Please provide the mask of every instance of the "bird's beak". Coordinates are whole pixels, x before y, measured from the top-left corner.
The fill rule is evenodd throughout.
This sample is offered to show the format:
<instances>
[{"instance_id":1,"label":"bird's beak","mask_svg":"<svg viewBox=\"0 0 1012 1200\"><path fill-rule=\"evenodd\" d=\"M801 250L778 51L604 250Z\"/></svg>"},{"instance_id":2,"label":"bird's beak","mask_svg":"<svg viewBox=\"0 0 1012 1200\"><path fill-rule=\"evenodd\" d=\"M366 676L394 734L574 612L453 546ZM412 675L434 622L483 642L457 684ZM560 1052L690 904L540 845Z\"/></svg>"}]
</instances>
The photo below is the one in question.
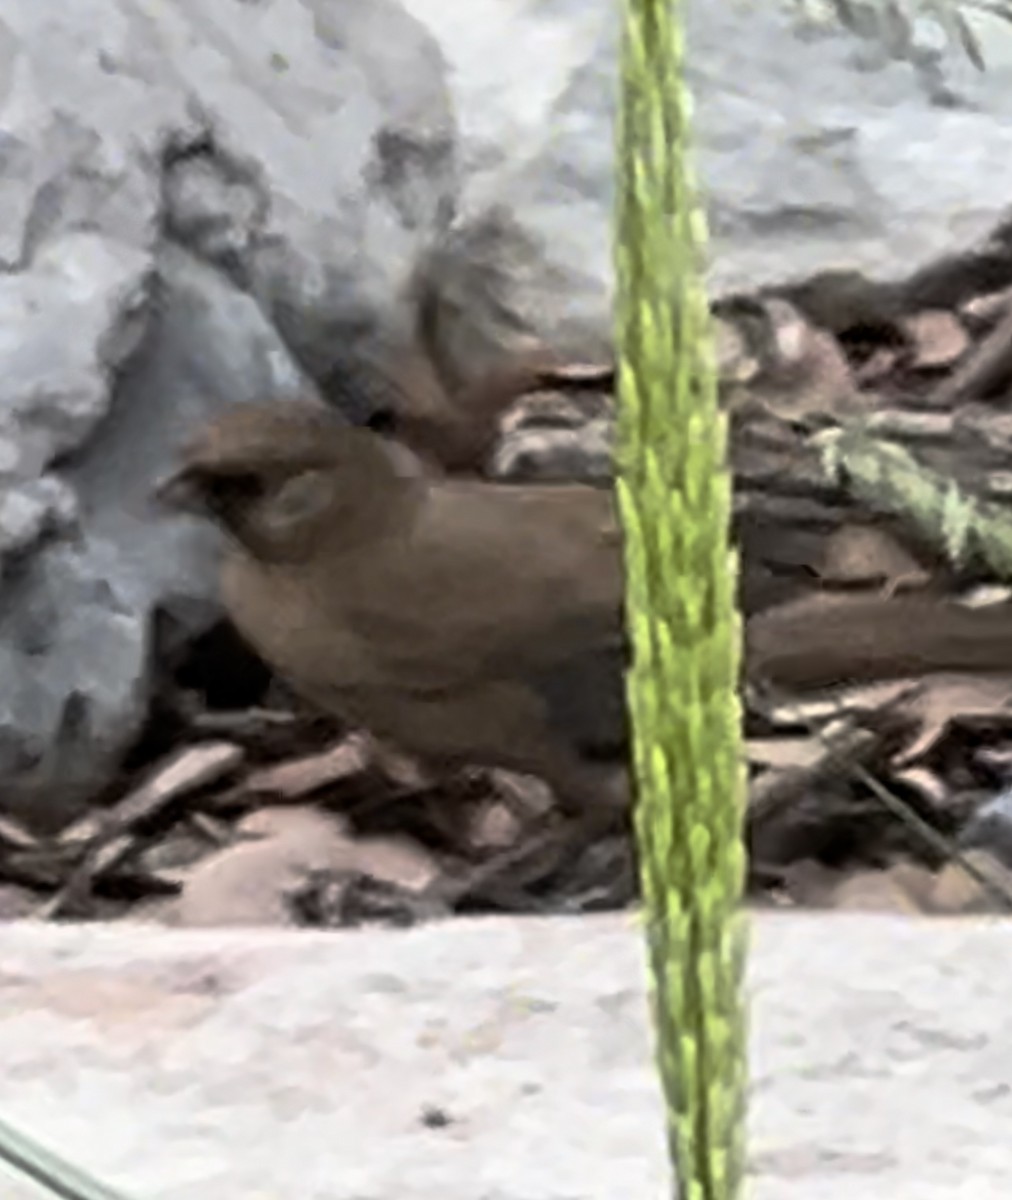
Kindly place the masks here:
<instances>
[{"instance_id":1,"label":"bird's beak","mask_svg":"<svg viewBox=\"0 0 1012 1200\"><path fill-rule=\"evenodd\" d=\"M154 504L161 508L182 513L201 514L205 511L203 492L198 477L191 468L183 468L164 478L156 484L151 494L151 498Z\"/></svg>"}]
</instances>

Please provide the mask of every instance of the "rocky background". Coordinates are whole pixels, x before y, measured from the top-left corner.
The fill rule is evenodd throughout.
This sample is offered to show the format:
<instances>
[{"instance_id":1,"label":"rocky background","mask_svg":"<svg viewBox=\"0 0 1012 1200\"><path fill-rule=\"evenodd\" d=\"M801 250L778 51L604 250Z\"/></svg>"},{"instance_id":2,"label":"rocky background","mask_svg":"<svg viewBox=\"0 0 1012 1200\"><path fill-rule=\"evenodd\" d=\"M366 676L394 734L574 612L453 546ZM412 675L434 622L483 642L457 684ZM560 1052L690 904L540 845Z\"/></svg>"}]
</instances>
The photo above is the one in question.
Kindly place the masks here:
<instances>
[{"instance_id":1,"label":"rocky background","mask_svg":"<svg viewBox=\"0 0 1012 1200\"><path fill-rule=\"evenodd\" d=\"M410 278L424 257L437 263L442 353L460 379L540 339L571 362L552 391L522 398L507 416L488 473L508 477L607 478L610 429L610 221L616 26L609 0L221 0L75 0L74 5L10 4L0 18L0 867L2 912L54 916L145 916L174 923L406 921L427 913L427 886L448 870L518 843L550 801L536 782L485 772L433 781L411 763L378 758L363 731L338 731L297 710L223 624L216 608L213 534L156 514L149 494L194 426L228 406L268 395L319 394L359 422L383 414L346 383L350 368L395 347L411 327ZM733 412L747 606L766 607L818 586L925 587L960 593L996 582L986 564L954 565L844 480L830 480L808 436L858 413L990 504L1009 503L1012 133L1004 108L1012 71L1009 31L994 20L982 32L988 71L937 45L929 27L897 50L785 7L695 3L691 36L700 171L709 197L722 382ZM773 903L850 903L951 911L1002 903L1012 764L1012 678L909 680L847 697L751 699L752 840L755 893ZM633 895L627 846L603 845L559 875L461 899L464 906L542 909L612 907ZM960 837L991 886L950 862L930 831ZM907 806L902 820L875 791L881 781Z\"/></svg>"}]
</instances>

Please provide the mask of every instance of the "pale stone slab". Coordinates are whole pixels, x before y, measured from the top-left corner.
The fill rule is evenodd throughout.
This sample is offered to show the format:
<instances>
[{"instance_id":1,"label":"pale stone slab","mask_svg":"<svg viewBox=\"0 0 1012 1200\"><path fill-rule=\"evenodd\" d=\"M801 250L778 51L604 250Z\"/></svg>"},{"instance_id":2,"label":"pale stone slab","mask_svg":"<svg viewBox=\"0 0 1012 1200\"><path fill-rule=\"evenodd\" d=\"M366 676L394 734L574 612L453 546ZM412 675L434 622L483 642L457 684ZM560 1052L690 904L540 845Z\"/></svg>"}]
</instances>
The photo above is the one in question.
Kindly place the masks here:
<instances>
[{"instance_id":1,"label":"pale stone slab","mask_svg":"<svg viewBox=\"0 0 1012 1200\"><path fill-rule=\"evenodd\" d=\"M658 1092L652 1072L639 933L627 917L456 922L408 931L322 935L261 931L162 931L140 925L65 928L16 924L0 927L0 1114L139 1200L565 1200L656 1200L669 1195ZM755 919L752 991L754 999L753 1163L755 1200L987 1200L1007 1195L1012 1171L1012 925L998 921L944 922L874 915L761 915ZM40 1200L41 1190L0 1172L0 1193L10 1200Z\"/></svg>"}]
</instances>

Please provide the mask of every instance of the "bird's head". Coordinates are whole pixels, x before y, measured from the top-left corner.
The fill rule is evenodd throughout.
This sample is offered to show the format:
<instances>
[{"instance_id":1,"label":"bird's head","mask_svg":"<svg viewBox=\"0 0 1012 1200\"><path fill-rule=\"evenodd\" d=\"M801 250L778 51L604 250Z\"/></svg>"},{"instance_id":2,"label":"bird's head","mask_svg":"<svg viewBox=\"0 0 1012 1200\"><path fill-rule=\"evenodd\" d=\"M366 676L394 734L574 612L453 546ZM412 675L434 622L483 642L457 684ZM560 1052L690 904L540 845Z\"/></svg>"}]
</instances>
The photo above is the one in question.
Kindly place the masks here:
<instances>
[{"instance_id":1,"label":"bird's head","mask_svg":"<svg viewBox=\"0 0 1012 1200\"><path fill-rule=\"evenodd\" d=\"M321 541L366 539L379 529L407 479L419 477L421 468L409 455L369 431L350 426L338 414L315 404L290 402L235 407L209 425L185 448L181 467L156 487L154 496L169 508L212 519L247 551L263 561L296 561L306 558Z\"/></svg>"}]
</instances>

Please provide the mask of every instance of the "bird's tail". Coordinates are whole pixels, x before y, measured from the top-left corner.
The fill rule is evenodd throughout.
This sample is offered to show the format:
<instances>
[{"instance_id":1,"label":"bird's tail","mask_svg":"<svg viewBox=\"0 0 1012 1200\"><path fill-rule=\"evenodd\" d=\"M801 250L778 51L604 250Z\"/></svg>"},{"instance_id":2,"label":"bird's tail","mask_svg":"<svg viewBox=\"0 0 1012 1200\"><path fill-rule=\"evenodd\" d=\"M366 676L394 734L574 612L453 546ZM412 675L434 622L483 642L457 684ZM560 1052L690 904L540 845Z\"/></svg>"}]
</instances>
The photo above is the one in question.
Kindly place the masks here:
<instances>
[{"instance_id":1,"label":"bird's tail","mask_svg":"<svg viewBox=\"0 0 1012 1200\"><path fill-rule=\"evenodd\" d=\"M1012 673L1012 605L998 604L975 608L950 601L920 596L866 596L858 598L823 597L777 608L749 619L746 630L746 657L750 676L773 683L802 689L851 682L868 682L940 672Z\"/></svg>"}]
</instances>

